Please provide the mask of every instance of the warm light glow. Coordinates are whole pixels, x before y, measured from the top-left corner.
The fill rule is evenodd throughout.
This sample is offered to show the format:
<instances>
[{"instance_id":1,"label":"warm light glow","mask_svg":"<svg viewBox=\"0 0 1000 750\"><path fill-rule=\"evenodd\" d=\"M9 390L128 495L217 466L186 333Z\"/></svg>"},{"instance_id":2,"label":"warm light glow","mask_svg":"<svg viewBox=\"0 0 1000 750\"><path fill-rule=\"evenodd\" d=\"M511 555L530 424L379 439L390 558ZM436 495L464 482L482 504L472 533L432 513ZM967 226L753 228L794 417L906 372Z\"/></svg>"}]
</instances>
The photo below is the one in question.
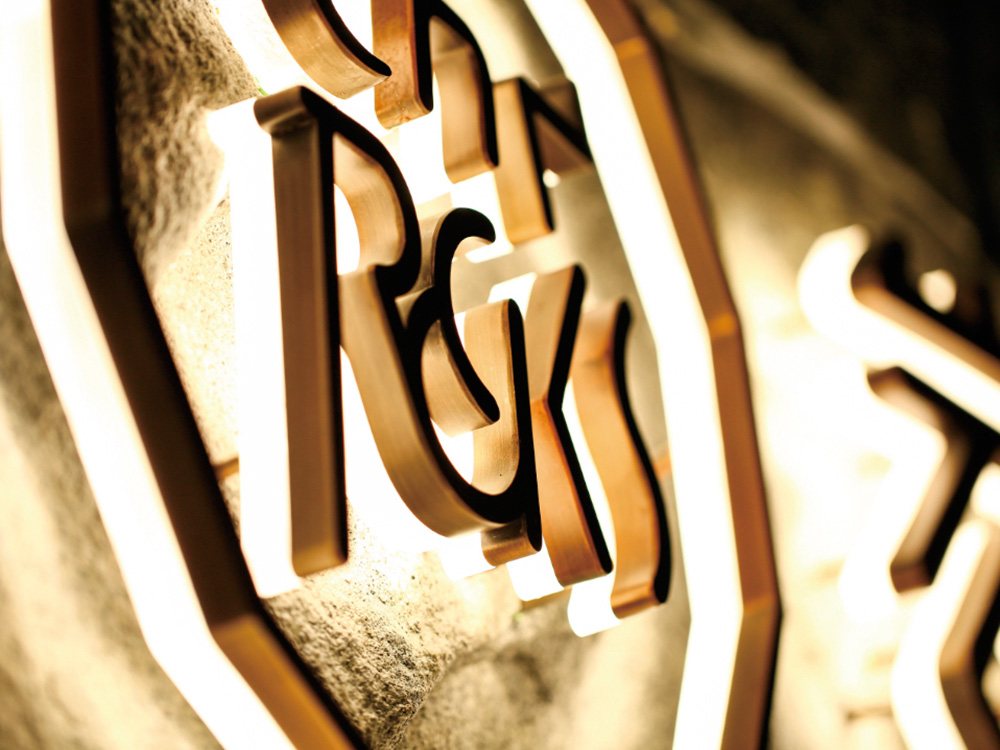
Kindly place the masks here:
<instances>
[{"instance_id":1,"label":"warm light glow","mask_svg":"<svg viewBox=\"0 0 1000 750\"><path fill-rule=\"evenodd\" d=\"M519 599L523 602L534 601L562 591L563 587L557 579L547 547L543 544L542 548L538 553L519 559L508 562L506 568L513 588Z\"/></svg>"},{"instance_id":2,"label":"warm light glow","mask_svg":"<svg viewBox=\"0 0 1000 750\"><path fill-rule=\"evenodd\" d=\"M238 323L247 334L240 338L240 373L248 388L239 397L253 436L245 442L249 449L270 443L270 459L253 463L245 452L241 420L241 524L244 548L251 563L258 589L270 596L291 587L298 580L291 569L286 460L281 471L273 471L281 456L287 456L287 441L282 441L283 407L283 379L280 373L280 308L277 293L276 248L260 239L275 237L269 136L247 119L217 138L232 173L232 216L237 308ZM250 13L241 4L220 6L222 22L236 46L268 93L300 83L323 95L382 140L398 164L416 205L434 201L452 189L443 167L440 109L389 132L376 119L371 89L346 101L331 97L305 75L288 53L259 3ZM400 498L385 471L365 415L349 360L342 356L346 481L351 514L362 516L387 549L417 553L436 550L447 575L458 580L491 569L482 552L478 532L449 539L434 533L419 521ZM357 268L360 250L357 226L343 192L335 188L337 272L344 273ZM468 479L472 476L472 434L450 437L438 430L437 435L446 454L460 474ZM357 3L360 16L341 14L361 42L371 43L370 5ZM257 390L273 394L271 409L262 408L260 398L244 398ZM496 202L495 193L472 186L470 195L484 193L487 207ZM252 153L258 153L268 164L254 167ZM261 504L247 499L247 489L253 487ZM241 243L247 248L241 263L236 259ZM249 480L245 471L252 466L257 477ZM234 116L218 113L212 118L230 118ZM468 181L481 185L483 176ZM234 106L249 108L252 102ZM241 276L251 278L241 285Z\"/></svg>"},{"instance_id":3,"label":"warm light glow","mask_svg":"<svg viewBox=\"0 0 1000 750\"><path fill-rule=\"evenodd\" d=\"M949 546L933 584L918 604L902 640L892 672L892 705L895 718L908 747L914 750L964 750L965 746L945 701L939 671L939 662L944 644L968 591L975 573L986 553L995 530L988 522L975 520L964 523L957 531Z\"/></svg>"},{"instance_id":4,"label":"warm light glow","mask_svg":"<svg viewBox=\"0 0 1000 750\"><path fill-rule=\"evenodd\" d=\"M405 555L432 552L436 553L447 576L453 580L459 580L493 568L483 555L479 533L471 533L452 538L443 537L429 529L411 512L394 487L384 467L368 422L350 361L342 350L341 355L346 477L349 512L358 519L359 525L372 529L382 548Z\"/></svg>"},{"instance_id":5,"label":"warm light glow","mask_svg":"<svg viewBox=\"0 0 1000 750\"><path fill-rule=\"evenodd\" d=\"M261 95L273 94L294 86L306 86L344 111L368 130L385 141L388 133L378 121L374 106L374 89L368 89L346 100L332 95L310 77L302 68L289 51L272 23L262 2L247 3L240 0L213 0L221 25L258 84ZM372 37L370 2L337 3L337 12L358 40L370 50Z\"/></svg>"},{"instance_id":6,"label":"warm light glow","mask_svg":"<svg viewBox=\"0 0 1000 750\"><path fill-rule=\"evenodd\" d=\"M403 175L414 202L418 206L450 193L452 185L445 171L443 149L441 107L437 106L429 113L393 130L394 139L382 139L393 155ZM440 102L440 94L435 77L433 84L433 95L436 104Z\"/></svg>"},{"instance_id":7,"label":"warm light glow","mask_svg":"<svg viewBox=\"0 0 1000 750\"><path fill-rule=\"evenodd\" d=\"M338 274L344 274L357 270L360 263L360 253L361 249L359 232L349 202L341 189L334 185L334 195L336 262Z\"/></svg>"},{"instance_id":8,"label":"warm light glow","mask_svg":"<svg viewBox=\"0 0 1000 750\"><path fill-rule=\"evenodd\" d=\"M240 0L212 0L219 20L231 42L246 64L263 93L272 94L294 85L306 85L318 92L322 89L301 68L284 44L270 19L262 2L245 3ZM355 3L365 6L369 3Z\"/></svg>"},{"instance_id":9,"label":"warm light glow","mask_svg":"<svg viewBox=\"0 0 1000 750\"><path fill-rule=\"evenodd\" d=\"M869 236L862 227L853 226L823 235L813 245L799 274L799 299L811 324L822 333L864 359L866 363L874 367L901 366L994 429L1000 431L1000 388L994 380L934 344L864 306L854 297L850 285L851 274L869 245Z\"/></svg>"},{"instance_id":10,"label":"warm light glow","mask_svg":"<svg viewBox=\"0 0 1000 750\"><path fill-rule=\"evenodd\" d=\"M252 100L212 113L209 126L217 143L224 149L230 181L240 391L241 517L242 543L260 595L270 597L299 585L292 568L281 340L281 326L270 136L260 129L252 115ZM493 568L483 555L478 532L449 540L429 530L408 509L389 480L375 446L347 357L343 357L343 374L346 480L351 512L366 515L386 548L413 552L436 551L448 576L458 580ZM398 161L417 202L434 199L451 188L442 166L440 116L432 114L389 132L379 128L375 129ZM337 271L344 273L357 267L360 249L356 222L340 189L335 189ZM472 479L472 433L452 437L436 430L443 449L463 478ZM464 194L481 203L464 202L473 208L498 206L495 187L481 176L465 182L473 185ZM530 285L533 276L517 283Z\"/></svg>"},{"instance_id":11,"label":"warm light glow","mask_svg":"<svg viewBox=\"0 0 1000 750\"><path fill-rule=\"evenodd\" d=\"M208 126L217 145L225 150L229 180L237 360L238 447L240 460L240 528L241 544L258 593L263 597L275 596L297 587L300 581L292 566L291 517L288 430L285 402L285 381L271 137L259 127L253 113L252 99L211 114Z\"/></svg>"},{"instance_id":12,"label":"warm light glow","mask_svg":"<svg viewBox=\"0 0 1000 750\"><path fill-rule=\"evenodd\" d=\"M373 50L373 26L371 10L371 2L358 1L348 2L334 2L334 0L323 0L336 5L336 10L341 19L358 41L369 50Z\"/></svg>"},{"instance_id":13,"label":"warm light glow","mask_svg":"<svg viewBox=\"0 0 1000 750\"><path fill-rule=\"evenodd\" d=\"M740 585L713 367L707 328L624 81L613 50L583 0L528 0L528 5L577 89L595 161L656 343L669 435L676 436L670 447L691 610L691 623L674 742L676 747L718 747L721 743L742 613ZM665 453L666 445L650 445L652 455Z\"/></svg>"},{"instance_id":14,"label":"warm light glow","mask_svg":"<svg viewBox=\"0 0 1000 750\"><path fill-rule=\"evenodd\" d=\"M485 558L482 549L481 535L476 531L451 538L439 537L434 549L447 576L452 580L460 580L494 569L493 565Z\"/></svg>"},{"instance_id":15,"label":"warm light glow","mask_svg":"<svg viewBox=\"0 0 1000 750\"><path fill-rule=\"evenodd\" d=\"M474 208L490 220L496 231L496 240L491 244L469 250L463 257L474 263L480 263L511 253L514 248L507 235L503 221L494 173L490 171L475 176L454 185L451 194L455 205Z\"/></svg>"},{"instance_id":16,"label":"warm light glow","mask_svg":"<svg viewBox=\"0 0 1000 750\"><path fill-rule=\"evenodd\" d=\"M225 149L230 188L237 329L241 472L241 541L259 593L271 597L298 586L299 580L292 569L287 436L285 422L284 383L271 146L271 137L256 124L250 100L211 114L211 129L218 144ZM387 549L417 553L436 550L447 574L456 580L493 568L483 556L478 532L449 540L424 527L400 498L383 467L362 406L348 358L342 357L347 492L352 513L364 515ZM360 249L356 222L340 189L335 190L337 268L342 273L357 267ZM472 479L472 433L454 437L436 431L443 449L462 476ZM412 154L427 144L410 138L404 148ZM423 159L410 159L411 169L418 170Z\"/></svg>"},{"instance_id":17,"label":"warm light glow","mask_svg":"<svg viewBox=\"0 0 1000 750\"><path fill-rule=\"evenodd\" d=\"M522 315L526 312L531 291L538 274L534 272L530 272L503 281L492 286L488 299L489 303L510 299L516 303Z\"/></svg>"},{"instance_id":18,"label":"warm light glow","mask_svg":"<svg viewBox=\"0 0 1000 750\"><path fill-rule=\"evenodd\" d=\"M577 636L587 636L613 627L620 621L612 610L611 601L615 572L610 574L574 585L571 590L567 614L571 628ZM576 404L572 381L567 386L563 407L563 412L591 497L600 528L606 542L612 560L616 560L617 540L609 504L592 455L586 441Z\"/></svg>"},{"instance_id":19,"label":"warm light glow","mask_svg":"<svg viewBox=\"0 0 1000 750\"><path fill-rule=\"evenodd\" d=\"M1000 465L992 461L986 465L974 485L970 500L971 506L976 515L992 520L995 524L1000 525Z\"/></svg>"},{"instance_id":20,"label":"warm light glow","mask_svg":"<svg viewBox=\"0 0 1000 750\"><path fill-rule=\"evenodd\" d=\"M4 0L3 59L6 69L31 72L2 80L4 237L151 651L226 747L281 747L289 742L214 642L205 625L154 479L60 218L47 5ZM578 87L597 165L658 346L670 435L681 435L672 452L693 615L676 737L677 746L710 747L720 743L740 623L741 601L709 337L692 284L612 50L584 4L578 0L528 0ZM287 428L270 137L258 127L248 101L213 114L210 126L226 155L231 205L238 364L241 541L258 593L270 597L300 585L291 565ZM418 552L435 549L450 576L465 576L488 569L477 533L446 541L420 524L398 496L380 461L348 359L342 357L347 489L353 515L375 530L386 549ZM389 133L375 120L370 90L345 102L326 96L384 142L400 165L418 204L451 192L455 205L474 207L492 219L499 235L496 245L468 254L477 263L512 251L504 233L493 175L487 173L452 187L444 175L439 111ZM260 4L217 0L220 20L266 93L301 84L321 92L288 53ZM569 603L570 626L582 636L618 623L611 609L612 575L574 586ZM564 410L604 535L614 555L615 536L606 497L580 426L570 384ZM509 568L522 599L559 590L546 550ZM357 264L357 232L337 194L338 264L342 271ZM370 8L363 1L345 9L345 19L363 43L370 44ZM442 444L455 466L468 477L470 435L451 440L441 436ZM532 274L495 286L490 299L512 297L524 305ZM558 185L558 176L546 172L546 185ZM651 446L654 456L667 452L663 444Z\"/></svg>"},{"instance_id":21,"label":"warm light glow","mask_svg":"<svg viewBox=\"0 0 1000 750\"><path fill-rule=\"evenodd\" d=\"M988 377L938 347L859 303L851 290L850 275L870 243L866 231L860 227L851 227L824 235L813 246L799 275L799 299L810 322L821 332L864 359L870 367L903 365L963 408L996 428L1000 423L1000 390ZM888 574L888 566L899 543L921 503L929 483L944 454L944 437L924 424L896 413L894 419L887 416L885 404L879 409L873 405L856 418L865 425L866 438L875 442L875 449L891 458L893 466L881 486L874 510L845 563L839 584L847 613L858 623L887 615L898 601ZM921 291L935 307L947 308L954 297L954 280L946 272L932 272L921 276Z\"/></svg>"},{"instance_id":22,"label":"warm light glow","mask_svg":"<svg viewBox=\"0 0 1000 750\"><path fill-rule=\"evenodd\" d=\"M378 538L382 547L403 553L418 553L435 549L447 540L429 529L415 517L400 497L385 470L367 419L351 364L345 353L341 349L341 362L346 481L350 515L360 518L360 525L371 528Z\"/></svg>"},{"instance_id":23,"label":"warm light glow","mask_svg":"<svg viewBox=\"0 0 1000 750\"><path fill-rule=\"evenodd\" d=\"M940 312L948 312L953 308L956 300L957 290L955 279L950 273L942 269L923 273L918 280L918 289L922 297L931 307Z\"/></svg>"},{"instance_id":24,"label":"warm light glow","mask_svg":"<svg viewBox=\"0 0 1000 750\"><path fill-rule=\"evenodd\" d=\"M64 228L61 211L49 6L45 2L0 1L0 63L10 74L0 77L0 163L2 167L3 230L6 247L123 577L150 651L220 742L231 748L288 747L290 742L214 641L204 620L156 483L96 314Z\"/></svg>"},{"instance_id":25,"label":"warm light glow","mask_svg":"<svg viewBox=\"0 0 1000 750\"><path fill-rule=\"evenodd\" d=\"M941 433L880 401L870 390L865 389L866 407L849 411L856 424L863 424L867 439L876 445L875 449L891 461L890 469L880 484L870 514L845 560L839 581L840 594L847 614L856 623L869 623L892 615L899 604L899 599L890 577L890 564L923 501L924 497L945 453L945 440ZM859 371L859 391L865 386Z\"/></svg>"}]
</instances>

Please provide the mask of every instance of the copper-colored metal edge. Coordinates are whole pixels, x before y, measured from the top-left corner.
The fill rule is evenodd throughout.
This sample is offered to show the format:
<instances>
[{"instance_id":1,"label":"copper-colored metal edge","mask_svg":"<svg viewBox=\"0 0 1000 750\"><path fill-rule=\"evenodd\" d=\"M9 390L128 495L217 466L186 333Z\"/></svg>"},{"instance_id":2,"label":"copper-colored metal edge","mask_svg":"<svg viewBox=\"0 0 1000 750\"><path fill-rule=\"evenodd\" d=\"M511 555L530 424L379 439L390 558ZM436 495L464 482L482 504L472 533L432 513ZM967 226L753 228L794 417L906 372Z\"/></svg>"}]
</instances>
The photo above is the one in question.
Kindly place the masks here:
<instances>
[{"instance_id":1,"label":"copper-colored metal edge","mask_svg":"<svg viewBox=\"0 0 1000 750\"><path fill-rule=\"evenodd\" d=\"M1000 386L1000 343L993 325L992 312L981 288L959 288L955 309L947 313L939 312L926 303L906 278L906 252L901 242L889 241L872 245L860 259L851 276L852 291L860 303L909 330L981 372Z\"/></svg>"},{"instance_id":2,"label":"copper-colored metal edge","mask_svg":"<svg viewBox=\"0 0 1000 750\"><path fill-rule=\"evenodd\" d=\"M625 351L631 316L627 302L609 301L584 313L580 324L579 339L572 366L574 395L582 427L610 507L616 538L615 571L612 595L612 609L619 618L665 602L669 592L671 573L671 547L664 502L652 464L633 417L625 379Z\"/></svg>"},{"instance_id":3,"label":"copper-colored metal edge","mask_svg":"<svg viewBox=\"0 0 1000 750\"><path fill-rule=\"evenodd\" d=\"M316 83L335 96L346 98L373 86L391 74L390 66L366 49L349 30L329 0L261 0L268 15L286 47L302 68Z\"/></svg>"},{"instance_id":4,"label":"copper-colored metal edge","mask_svg":"<svg viewBox=\"0 0 1000 750\"><path fill-rule=\"evenodd\" d=\"M586 0L614 50L627 87L688 268L709 334L730 497L743 612L722 743L724 749L760 745L765 741L775 669L781 614L781 606L768 512L759 457L744 344L739 319L710 226L697 176L657 50L628 0Z\"/></svg>"},{"instance_id":5,"label":"copper-colored metal edge","mask_svg":"<svg viewBox=\"0 0 1000 750\"><path fill-rule=\"evenodd\" d=\"M287 123L282 137L271 140L275 196L284 378L285 426L287 440L292 562L295 572L301 576L317 573L347 561L347 532L339 337L340 329L336 256L329 251L333 241L332 145L308 120ZM324 216L324 221L303 220L303 216ZM293 210L282 210L289 201L297 207Z\"/></svg>"},{"instance_id":6,"label":"copper-colored metal edge","mask_svg":"<svg viewBox=\"0 0 1000 750\"><path fill-rule=\"evenodd\" d=\"M440 0L372 0L375 52L389 63L394 73L375 87L376 116L385 128L392 128L429 113L434 107L432 78L436 76L440 93L442 113L442 141L445 170L451 180L457 182L495 168L499 162L493 92L486 60L474 36L459 16Z\"/></svg>"},{"instance_id":7,"label":"copper-colored metal edge","mask_svg":"<svg viewBox=\"0 0 1000 750\"><path fill-rule=\"evenodd\" d=\"M220 491L146 287L123 217L115 126L110 6L106 0L51 0L55 58L57 111L63 206L66 229L104 333L200 605L213 638L263 702L292 742L299 747L360 748L361 740L274 623L258 600Z\"/></svg>"},{"instance_id":8,"label":"copper-colored metal edge","mask_svg":"<svg viewBox=\"0 0 1000 750\"><path fill-rule=\"evenodd\" d=\"M949 544L968 506L972 490L979 475L1000 443L1000 435L905 370L897 367L869 373L869 385L876 395L941 432L947 441L945 454L907 530L900 540L890 564L890 573L896 589L901 592L929 585L937 573Z\"/></svg>"},{"instance_id":9,"label":"copper-colored metal edge","mask_svg":"<svg viewBox=\"0 0 1000 750\"><path fill-rule=\"evenodd\" d=\"M494 173L506 232L509 239L516 244L548 234L554 227L553 213L544 180L544 172L548 169L560 174L591 163L591 153L583 131L570 122L523 79L515 78L493 84L501 162ZM561 93L564 99L567 93L564 89Z\"/></svg>"},{"instance_id":10,"label":"copper-colored metal edge","mask_svg":"<svg viewBox=\"0 0 1000 750\"><path fill-rule=\"evenodd\" d=\"M533 285L526 315L526 338L529 381L532 403L532 421L543 535L557 580L565 586L608 574L613 566L562 410L562 405L576 343L585 285L582 268L571 266L564 269L539 276Z\"/></svg>"}]
</instances>

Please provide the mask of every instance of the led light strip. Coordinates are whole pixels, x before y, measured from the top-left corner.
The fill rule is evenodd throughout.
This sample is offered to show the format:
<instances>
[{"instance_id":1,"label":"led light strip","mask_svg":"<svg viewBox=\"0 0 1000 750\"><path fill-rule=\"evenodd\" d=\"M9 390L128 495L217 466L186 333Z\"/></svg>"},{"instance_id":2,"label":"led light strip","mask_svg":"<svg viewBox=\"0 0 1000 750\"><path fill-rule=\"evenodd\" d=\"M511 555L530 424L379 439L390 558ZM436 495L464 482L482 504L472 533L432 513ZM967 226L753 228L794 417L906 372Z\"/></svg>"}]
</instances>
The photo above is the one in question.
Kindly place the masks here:
<instances>
[{"instance_id":1,"label":"led light strip","mask_svg":"<svg viewBox=\"0 0 1000 750\"><path fill-rule=\"evenodd\" d=\"M532 11L577 89L595 160L648 317L654 329L669 325L669 334L660 333L659 361L671 444L671 463L677 495L692 618L674 743L680 747L742 747L762 740L769 708L780 615L780 603L749 394L748 376L738 320L703 207L702 199L654 49L627 2L620 0L527 0Z\"/></svg>"},{"instance_id":2,"label":"led light strip","mask_svg":"<svg viewBox=\"0 0 1000 750\"><path fill-rule=\"evenodd\" d=\"M302 746L351 747L357 742L337 711L322 694L258 602L215 480L120 217L109 86L115 77L103 66L109 41L108 4L99 0L18 1L4 0L1 57L6 70L0 90L0 154L5 244L147 643L161 665L223 745L234 748Z\"/></svg>"}]
</instances>

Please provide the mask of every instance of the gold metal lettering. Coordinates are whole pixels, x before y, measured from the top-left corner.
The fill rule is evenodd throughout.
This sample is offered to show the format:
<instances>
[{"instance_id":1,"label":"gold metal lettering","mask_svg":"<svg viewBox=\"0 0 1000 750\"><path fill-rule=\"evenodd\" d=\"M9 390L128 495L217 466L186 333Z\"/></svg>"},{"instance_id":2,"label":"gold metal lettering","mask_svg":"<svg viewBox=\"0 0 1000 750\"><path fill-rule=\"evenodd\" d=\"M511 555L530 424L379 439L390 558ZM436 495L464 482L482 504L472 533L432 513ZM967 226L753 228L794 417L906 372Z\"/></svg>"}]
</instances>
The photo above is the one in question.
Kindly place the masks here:
<instances>
[{"instance_id":1,"label":"gold metal lettering","mask_svg":"<svg viewBox=\"0 0 1000 750\"><path fill-rule=\"evenodd\" d=\"M354 36L341 19L331 0L261 0L275 28L288 50L307 74L327 91L337 97L346 98L373 86L391 74L390 67L364 47Z\"/></svg>"},{"instance_id":2,"label":"gold metal lettering","mask_svg":"<svg viewBox=\"0 0 1000 750\"><path fill-rule=\"evenodd\" d=\"M575 348L585 285L582 270L575 266L540 276L533 285L526 318L526 331L531 408L543 535L557 580L564 586L610 573L612 564L562 411L562 404Z\"/></svg>"},{"instance_id":3,"label":"gold metal lettering","mask_svg":"<svg viewBox=\"0 0 1000 750\"><path fill-rule=\"evenodd\" d=\"M901 368L894 368L869 374L869 385L877 395L941 432L946 440L946 452L909 527L899 544L890 566L891 577L897 590L904 591L930 585L967 507L972 489L982 470L1000 444L1000 435Z\"/></svg>"},{"instance_id":4,"label":"gold metal lettering","mask_svg":"<svg viewBox=\"0 0 1000 750\"><path fill-rule=\"evenodd\" d=\"M558 580L568 584L608 572L611 565L561 413L561 396L571 376L584 430L609 500L618 538L613 608L620 617L665 600L670 578L670 546L660 488L632 415L624 379L624 353L630 321L628 304L616 301L583 310L583 277L576 266L540 277L532 297L527 335L516 305L508 300L466 310L464 346L457 331L450 287L452 258L495 237L488 219L472 210L456 209L420 222L401 174L381 142L320 97L299 87L257 101L254 114L272 138L286 380L294 568L302 576L339 564L346 556L337 331L357 374L361 396L386 468L402 498L425 524L444 535L482 529L484 553L494 565L531 554L541 547L542 518ZM72 249L115 367L106 376L119 380L162 502L212 637L294 744L303 747L351 747L360 741L263 608L255 592L122 220L108 46L104 0L51 0L55 49L64 217ZM442 2L376 2L376 45L417 57L379 85L380 117L390 125L423 114L431 107L431 64L442 91L446 167L455 181L494 167L508 236L519 243L551 231L553 223L543 178L546 169L560 174L591 162L571 87L562 84L545 98L520 78L492 85L480 49L464 24ZM707 320L728 323L710 327L730 484L742 588L743 616L725 744L759 733L773 656L778 607L739 328L662 80L643 83L641 113L666 196L682 210L678 229ZM329 2L262 0L280 35L303 68L330 93L344 97L377 84L390 70L352 37ZM341 187L357 220L362 252L358 270L336 278L333 192ZM473 432L475 467L469 482L455 470L434 433L434 423L450 434ZM543 456L543 509L539 510L534 449ZM626 79L660 74L645 57L641 68L626 68Z\"/></svg>"},{"instance_id":5,"label":"gold metal lettering","mask_svg":"<svg viewBox=\"0 0 1000 750\"><path fill-rule=\"evenodd\" d=\"M434 107L432 76L436 77L440 93L442 112L442 141L446 173L454 183L495 168L499 162L493 92L487 66L482 51L468 27L445 3L438 0L372 0L375 52L391 66L393 75L377 85L375 93L376 110L383 127L391 128L427 114Z\"/></svg>"},{"instance_id":6,"label":"gold metal lettering","mask_svg":"<svg viewBox=\"0 0 1000 750\"><path fill-rule=\"evenodd\" d=\"M484 528L484 552L495 565L537 551L541 542L532 448L523 327L517 308L510 301L481 306L466 312L467 351L460 346L447 282L453 254L463 240L492 241L493 228L483 216L466 208L452 211L421 232L408 190L392 158L376 138L307 89L293 89L259 100L255 111L285 156L304 166L290 171L305 181L296 190L276 194L278 214L323 225L325 237L332 237L331 213L316 215L311 205L297 196L320 193L331 206L334 182L342 189L356 218L361 244L360 268L340 278L343 344L355 370L362 398L382 460L401 497L426 525L445 536ZM475 428L475 469L471 483L462 478L444 453L431 424L431 406L448 427ZM322 166L305 169L305 160L332 157L332 172ZM301 140L301 131L331 145L316 149ZM299 248L288 245L278 252L296 254Z\"/></svg>"},{"instance_id":7,"label":"gold metal lettering","mask_svg":"<svg viewBox=\"0 0 1000 750\"><path fill-rule=\"evenodd\" d=\"M856 232L843 234L858 259L849 277L855 301L877 315L864 321L871 328L888 323L878 340L901 365L868 373L869 386L876 395L944 435L945 451L910 521L900 532L888 569L897 592L924 589L901 640L893 669L892 703L902 733L913 747L951 745L973 747L1000 747L996 721L983 696L982 678L995 643L1000 622L1000 529L971 502L977 481L998 468L1000 437L996 429L995 390L1000 381L999 349L987 290L977 281L958 285L953 308L943 311L933 308L908 279L906 248L898 241L871 243L869 236Z\"/></svg>"},{"instance_id":8,"label":"gold metal lettering","mask_svg":"<svg viewBox=\"0 0 1000 750\"><path fill-rule=\"evenodd\" d=\"M773 682L781 609L766 500L758 453L745 352L739 319L715 243L694 167L657 51L627 0L587 0L588 6L613 47L679 241L709 335L729 493L742 611L721 747L742 747L762 741Z\"/></svg>"},{"instance_id":9,"label":"gold metal lettering","mask_svg":"<svg viewBox=\"0 0 1000 750\"><path fill-rule=\"evenodd\" d=\"M871 246L862 257L851 276L851 287L859 302L886 318L891 320L985 375L1000 386L1000 341L994 328L986 290L980 285L963 284L956 294L956 306L951 312L943 313L932 308L908 282L906 276L906 254L902 243L888 242Z\"/></svg>"},{"instance_id":10,"label":"gold metal lettering","mask_svg":"<svg viewBox=\"0 0 1000 750\"><path fill-rule=\"evenodd\" d=\"M624 372L625 348L631 317L627 303L610 301L585 313L581 321L579 341L572 368L574 395L585 435L604 487L612 515L617 543L612 608L619 618L665 602L670 584L670 547L664 503L650 459L639 434L630 407Z\"/></svg>"},{"instance_id":11,"label":"gold metal lettering","mask_svg":"<svg viewBox=\"0 0 1000 750\"><path fill-rule=\"evenodd\" d=\"M295 572L302 577L345 562L347 556L342 409L340 399L339 322L336 257L330 250L327 222L303 220L303 216L326 216L332 219L332 185L328 185L332 148L315 126L292 128L283 123L283 137L272 140L275 195L301 206L299 214L276 211L276 219L284 372L292 560Z\"/></svg>"},{"instance_id":12,"label":"gold metal lettering","mask_svg":"<svg viewBox=\"0 0 1000 750\"><path fill-rule=\"evenodd\" d=\"M519 243L550 233L554 226L552 212L543 177L546 170L561 174L590 163L591 156L582 127L569 121L565 114L555 109L526 81L516 78L494 84L498 136L502 160L494 173L506 232L512 243ZM566 91L563 86L560 92L565 99Z\"/></svg>"}]
</instances>

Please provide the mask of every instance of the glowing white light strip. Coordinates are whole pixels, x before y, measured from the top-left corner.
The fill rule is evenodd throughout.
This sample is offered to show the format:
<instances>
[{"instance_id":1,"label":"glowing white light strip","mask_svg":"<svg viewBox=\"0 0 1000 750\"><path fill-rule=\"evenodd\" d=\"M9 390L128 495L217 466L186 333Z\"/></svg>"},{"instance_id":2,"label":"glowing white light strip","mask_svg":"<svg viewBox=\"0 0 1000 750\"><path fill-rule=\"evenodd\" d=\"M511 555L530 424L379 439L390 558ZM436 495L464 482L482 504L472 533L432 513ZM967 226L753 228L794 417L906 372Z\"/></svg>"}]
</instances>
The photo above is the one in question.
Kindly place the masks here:
<instances>
[{"instance_id":1,"label":"glowing white light strip","mask_svg":"<svg viewBox=\"0 0 1000 750\"><path fill-rule=\"evenodd\" d=\"M575 634L582 637L609 629L621 621L612 611L611 600L616 571L610 574L574 585L571 590L567 614L570 625ZM589 489L600 528L604 536L612 560L616 559L617 541L609 503L594 460L586 441L576 404L572 381L567 386L563 409L567 426L577 452L584 478Z\"/></svg>"},{"instance_id":2,"label":"glowing white light strip","mask_svg":"<svg viewBox=\"0 0 1000 750\"><path fill-rule=\"evenodd\" d=\"M557 579L548 550L543 541L542 549L537 553L524 558L508 562L505 566L515 593L522 602L534 601L559 592L564 588Z\"/></svg>"},{"instance_id":3,"label":"glowing white light strip","mask_svg":"<svg viewBox=\"0 0 1000 750\"><path fill-rule=\"evenodd\" d=\"M295 588L300 584L292 563L290 482L278 254L271 137L260 128L253 113L252 99L211 114L208 127L216 144L225 151L229 179L237 358L238 447L240 460L240 541L257 590L262 597L271 597Z\"/></svg>"},{"instance_id":4,"label":"glowing white light strip","mask_svg":"<svg viewBox=\"0 0 1000 750\"><path fill-rule=\"evenodd\" d=\"M966 747L953 720L943 693L939 665L943 647L982 562L989 556L997 557L997 528L987 521L974 520L965 523L958 529L946 552L934 583L917 606L912 619L903 637L892 672L891 690L893 711L908 747L914 750L962 750Z\"/></svg>"},{"instance_id":5,"label":"glowing white light strip","mask_svg":"<svg viewBox=\"0 0 1000 750\"><path fill-rule=\"evenodd\" d=\"M8 74L0 77L0 159L4 240L16 275L145 638L153 655L223 745L233 748L290 747L288 739L213 640L202 615L155 480L94 309L64 228L61 207L49 5L43 1L1 0L0 64Z\"/></svg>"},{"instance_id":6,"label":"glowing white light strip","mask_svg":"<svg viewBox=\"0 0 1000 750\"><path fill-rule=\"evenodd\" d=\"M862 227L853 226L822 235L813 245L801 269L798 282L800 302L811 324L822 333L861 357L870 365L880 367L900 365L994 429L1000 431L1000 388L996 382L930 341L869 309L856 300L850 286L851 274L870 243L870 237Z\"/></svg>"},{"instance_id":7,"label":"glowing white light strip","mask_svg":"<svg viewBox=\"0 0 1000 750\"><path fill-rule=\"evenodd\" d=\"M657 339L658 359L669 435L684 436L671 442L672 463L692 616L674 742L677 747L717 747L721 744L742 614L739 576L711 353L707 329L637 118L613 50L583 0L526 0L529 7L578 92L593 154L648 320Z\"/></svg>"},{"instance_id":8,"label":"glowing white light strip","mask_svg":"<svg viewBox=\"0 0 1000 750\"><path fill-rule=\"evenodd\" d=\"M259 84L266 93L274 93L294 85L305 85L318 92L322 90L301 67L289 51L274 26L262 2L246 2L242 0L213 0L221 25ZM337 2L337 12L358 41L368 49L372 48L373 33L370 2L356 2Z\"/></svg>"},{"instance_id":9,"label":"glowing white light strip","mask_svg":"<svg viewBox=\"0 0 1000 750\"><path fill-rule=\"evenodd\" d=\"M970 501L974 512L979 516L990 519L1000 527L1000 466L991 462L982 471L973 489Z\"/></svg>"},{"instance_id":10,"label":"glowing white light strip","mask_svg":"<svg viewBox=\"0 0 1000 750\"><path fill-rule=\"evenodd\" d=\"M885 454L891 463L890 470L879 485L873 508L844 563L838 583L841 597L847 614L856 623L870 622L892 615L900 601L890 577L890 564L911 525L945 453L945 439L938 431L891 408L868 390L862 394L869 407L851 415L858 424L863 424L870 443L874 437L877 450Z\"/></svg>"}]
</instances>

